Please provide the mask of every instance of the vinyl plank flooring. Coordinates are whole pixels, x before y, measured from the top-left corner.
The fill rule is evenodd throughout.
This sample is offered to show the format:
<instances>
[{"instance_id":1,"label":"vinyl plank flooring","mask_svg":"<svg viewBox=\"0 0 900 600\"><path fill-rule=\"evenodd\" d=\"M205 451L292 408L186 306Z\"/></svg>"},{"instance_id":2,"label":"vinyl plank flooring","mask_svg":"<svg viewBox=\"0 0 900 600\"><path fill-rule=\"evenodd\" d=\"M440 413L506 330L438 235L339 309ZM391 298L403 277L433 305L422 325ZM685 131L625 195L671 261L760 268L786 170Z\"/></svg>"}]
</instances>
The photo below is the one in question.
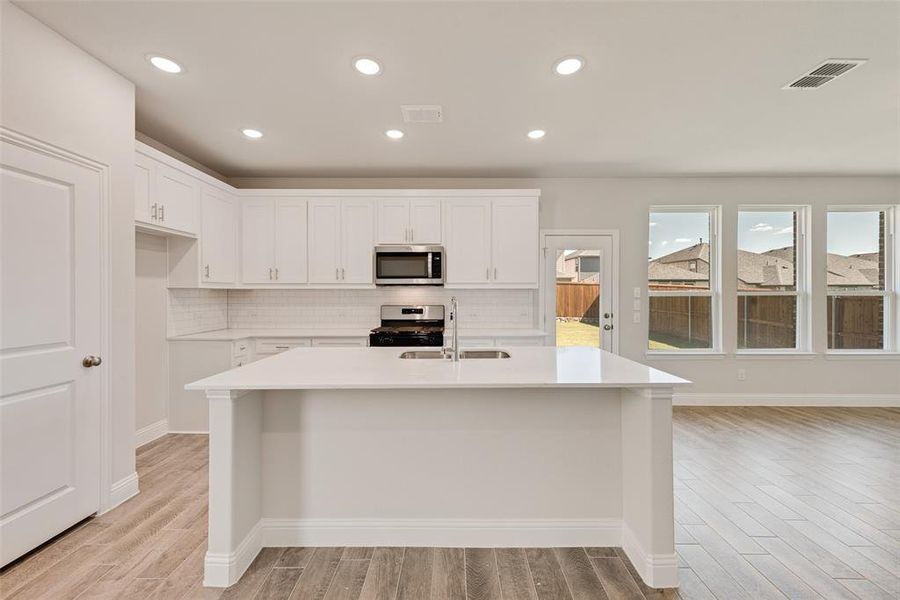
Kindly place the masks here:
<instances>
[{"instance_id":1,"label":"vinyl plank flooring","mask_svg":"<svg viewBox=\"0 0 900 600\"><path fill-rule=\"evenodd\" d=\"M322 600L325 596L340 563L344 547L334 548L317 548L304 569L291 595L291 600Z\"/></svg>"},{"instance_id":2,"label":"vinyl plank flooring","mask_svg":"<svg viewBox=\"0 0 900 600\"><path fill-rule=\"evenodd\" d=\"M792 600L820 600L821 596L798 576L791 571L775 558L770 555L749 555L745 557L755 568L769 579L781 592Z\"/></svg>"},{"instance_id":3,"label":"vinyl plank flooring","mask_svg":"<svg viewBox=\"0 0 900 600\"><path fill-rule=\"evenodd\" d=\"M498 569L493 548L465 548L465 575L467 600L501 600L500 582L498 573Z\"/></svg>"},{"instance_id":4,"label":"vinyl plank flooring","mask_svg":"<svg viewBox=\"0 0 900 600\"><path fill-rule=\"evenodd\" d=\"M556 548L555 552L574 600L606 600L608 597L598 576L594 569L590 560L583 548Z\"/></svg>"},{"instance_id":5,"label":"vinyl plank flooring","mask_svg":"<svg viewBox=\"0 0 900 600\"><path fill-rule=\"evenodd\" d=\"M622 560L617 558L592 558L591 561L595 571L598 576L607 595L612 600L643 600L644 597Z\"/></svg>"},{"instance_id":6,"label":"vinyl plank flooring","mask_svg":"<svg viewBox=\"0 0 900 600\"><path fill-rule=\"evenodd\" d=\"M647 600L678 600L678 591L674 588L651 588L645 584L625 552L620 548L615 548L614 556L619 558L623 563L634 581L641 592Z\"/></svg>"},{"instance_id":7,"label":"vinyl plank flooring","mask_svg":"<svg viewBox=\"0 0 900 600\"><path fill-rule=\"evenodd\" d=\"M539 600L572 600L572 596L561 567L552 549L542 548L530 548L525 550L526 556L536 591Z\"/></svg>"},{"instance_id":8,"label":"vinyl plank flooring","mask_svg":"<svg viewBox=\"0 0 900 600\"><path fill-rule=\"evenodd\" d=\"M431 600L465 600L466 592L465 550L461 548L434 548L434 555L432 573Z\"/></svg>"},{"instance_id":9,"label":"vinyl plank flooring","mask_svg":"<svg viewBox=\"0 0 900 600\"><path fill-rule=\"evenodd\" d=\"M358 600L365 580L370 561L365 559L356 559L354 560L341 560L338 565L337 569L323 600Z\"/></svg>"},{"instance_id":10,"label":"vinyl plank flooring","mask_svg":"<svg viewBox=\"0 0 900 600\"><path fill-rule=\"evenodd\" d=\"M397 595L400 576L405 553L405 548L378 547L374 550L365 581L360 594L360 600L394 600Z\"/></svg>"},{"instance_id":11,"label":"vinyl plank flooring","mask_svg":"<svg viewBox=\"0 0 900 600\"><path fill-rule=\"evenodd\" d=\"M315 553L316 548L312 547L287 547L284 551L275 566L278 568L290 567L299 568L305 568Z\"/></svg>"},{"instance_id":12,"label":"vinyl plank flooring","mask_svg":"<svg viewBox=\"0 0 900 600\"><path fill-rule=\"evenodd\" d=\"M434 550L433 548L407 548L405 552L401 567L396 596L397 600L409 600L426 598L430 596L432 582Z\"/></svg>"},{"instance_id":13,"label":"vinyl plank flooring","mask_svg":"<svg viewBox=\"0 0 900 600\"><path fill-rule=\"evenodd\" d=\"M224 590L219 597L223 600L235 600L253 598L262 586L283 551L283 548L263 548L250 565L238 583Z\"/></svg>"},{"instance_id":14,"label":"vinyl plank flooring","mask_svg":"<svg viewBox=\"0 0 900 600\"><path fill-rule=\"evenodd\" d=\"M504 600L537 600L537 595L524 549L520 548L499 548L494 550L498 568L498 574L500 581L501 595Z\"/></svg>"},{"instance_id":15,"label":"vinyl plank flooring","mask_svg":"<svg viewBox=\"0 0 900 600\"><path fill-rule=\"evenodd\" d=\"M374 547L346 547L342 556L342 560L357 560L362 559L366 560L371 559L374 552Z\"/></svg>"},{"instance_id":16,"label":"vinyl plank flooring","mask_svg":"<svg viewBox=\"0 0 900 600\"><path fill-rule=\"evenodd\" d=\"M274 568L270 571L258 592L254 597L254 600L287 600L290 596L294 588L302 573L303 569L294 567L287 567L283 568Z\"/></svg>"}]
</instances>

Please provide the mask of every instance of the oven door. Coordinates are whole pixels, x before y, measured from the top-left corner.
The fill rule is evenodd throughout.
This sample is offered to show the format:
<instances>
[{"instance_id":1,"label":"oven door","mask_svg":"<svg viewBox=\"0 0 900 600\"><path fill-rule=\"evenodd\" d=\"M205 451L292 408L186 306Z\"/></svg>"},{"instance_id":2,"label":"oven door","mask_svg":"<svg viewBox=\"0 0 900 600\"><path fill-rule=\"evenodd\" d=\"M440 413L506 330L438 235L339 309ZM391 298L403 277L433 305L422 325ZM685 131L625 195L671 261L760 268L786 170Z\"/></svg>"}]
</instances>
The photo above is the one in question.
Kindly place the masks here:
<instances>
[{"instance_id":1,"label":"oven door","mask_svg":"<svg viewBox=\"0 0 900 600\"><path fill-rule=\"evenodd\" d=\"M380 285L443 285L442 257L443 249L437 246L380 246L375 248L375 284Z\"/></svg>"}]
</instances>

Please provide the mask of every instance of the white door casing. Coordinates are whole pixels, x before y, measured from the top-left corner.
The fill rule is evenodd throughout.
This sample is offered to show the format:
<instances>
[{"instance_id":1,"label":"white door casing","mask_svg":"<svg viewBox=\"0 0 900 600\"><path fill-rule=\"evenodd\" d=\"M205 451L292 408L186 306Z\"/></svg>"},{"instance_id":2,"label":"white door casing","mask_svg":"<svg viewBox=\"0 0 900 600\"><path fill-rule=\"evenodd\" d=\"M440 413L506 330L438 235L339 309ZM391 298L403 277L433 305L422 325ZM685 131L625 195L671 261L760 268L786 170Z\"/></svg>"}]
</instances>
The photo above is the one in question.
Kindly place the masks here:
<instances>
[{"instance_id":1,"label":"white door casing","mask_svg":"<svg viewBox=\"0 0 900 600\"><path fill-rule=\"evenodd\" d=\"M101 356L105 345L105 169L101 165L3 131L0 173L0 329L0 512L0 566L7 563L101 508L101 483L107 483L102 462L104 428L101 421L105 365L84 368L82 361L87 355Z\"/></svg>"}]
</instances>

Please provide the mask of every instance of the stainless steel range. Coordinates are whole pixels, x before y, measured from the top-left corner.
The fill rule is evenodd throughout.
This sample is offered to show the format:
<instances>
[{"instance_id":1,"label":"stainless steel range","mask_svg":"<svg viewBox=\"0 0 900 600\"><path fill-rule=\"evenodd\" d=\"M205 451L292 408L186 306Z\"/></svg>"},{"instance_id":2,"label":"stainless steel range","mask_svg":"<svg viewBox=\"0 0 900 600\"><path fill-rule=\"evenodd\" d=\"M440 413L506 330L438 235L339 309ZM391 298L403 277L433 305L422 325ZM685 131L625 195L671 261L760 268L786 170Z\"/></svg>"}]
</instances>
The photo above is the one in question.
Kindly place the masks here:
<instances>
[{"instance_id":1,"label":"stainless steel range","mask_svg":"<svg viewBox=\"0 0 900 600\"><path fill-rule=\"evenodd\" d=\"M383 305L381 309L381 325L370 332L370 346L391 346L395 347L412 346L433 346L442 347L445 318L445 307L441 305L417 305L413 306Z\"/></svg>"}]
</instances>

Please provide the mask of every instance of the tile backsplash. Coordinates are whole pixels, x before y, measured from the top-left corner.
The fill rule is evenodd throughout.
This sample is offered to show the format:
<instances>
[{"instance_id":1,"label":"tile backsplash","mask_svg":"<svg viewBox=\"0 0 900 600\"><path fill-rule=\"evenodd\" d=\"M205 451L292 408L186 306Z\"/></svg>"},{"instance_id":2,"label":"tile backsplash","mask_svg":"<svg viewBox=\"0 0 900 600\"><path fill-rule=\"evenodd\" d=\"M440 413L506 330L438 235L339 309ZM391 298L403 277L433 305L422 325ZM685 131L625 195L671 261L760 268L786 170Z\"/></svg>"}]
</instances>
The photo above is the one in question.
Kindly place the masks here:
<instances>
[{"instance_id":1,"label":"tile backsplash","mask_svg":"<svg viewBox=\"0 0 900 600\"><path fill-rule=\"evenodd\" d=\"M227 290L195 289L170 289L168 297L168 335L182 335L228 328L228 294Z\"/></svg>"},{"instance_id":2,"label":"tile backsplash","mask_svg":"<svg viewBox=\"0 0 900 600\"><path fill-rule=\"evenodd\" d=\"M341 328L368 329L377 325L380 319L379 310L382 304L447 304L454 294L460 301L460 318L463 328L529 328L535 326L536 290L447 290L443 288L411 287L398 287L369 290L336 289L310 290L170 290L169 313L170 334L177 335L223 328Z\"/></svg>"}]
</instances>

